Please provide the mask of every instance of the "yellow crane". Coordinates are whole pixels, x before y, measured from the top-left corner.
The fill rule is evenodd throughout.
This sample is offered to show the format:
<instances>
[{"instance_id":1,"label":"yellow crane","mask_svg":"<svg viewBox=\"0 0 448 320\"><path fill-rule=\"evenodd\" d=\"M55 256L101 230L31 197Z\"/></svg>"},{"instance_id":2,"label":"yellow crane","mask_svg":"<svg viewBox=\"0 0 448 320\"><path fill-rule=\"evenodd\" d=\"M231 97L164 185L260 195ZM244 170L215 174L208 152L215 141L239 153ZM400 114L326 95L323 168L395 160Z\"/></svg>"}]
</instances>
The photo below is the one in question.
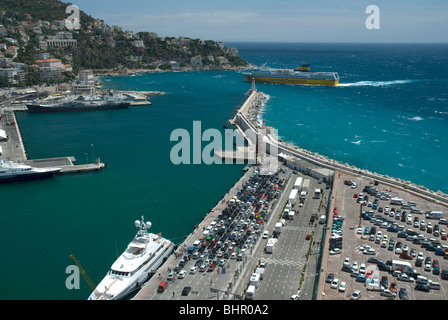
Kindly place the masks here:
<instances>
[{"instance_id":1,"label":"yellow crane","mask_svg":"<svg viewBox=\"0 0 448 320\"><path fill-rule=\"evenodd\" d=\"M80 264L74 256L72 253L69 257L72 258L75 263L79 269L81 273L90 287L92 287L91 288L93 292L96 288L95 286L89 277Z\"/></svg>"}]
</instances>

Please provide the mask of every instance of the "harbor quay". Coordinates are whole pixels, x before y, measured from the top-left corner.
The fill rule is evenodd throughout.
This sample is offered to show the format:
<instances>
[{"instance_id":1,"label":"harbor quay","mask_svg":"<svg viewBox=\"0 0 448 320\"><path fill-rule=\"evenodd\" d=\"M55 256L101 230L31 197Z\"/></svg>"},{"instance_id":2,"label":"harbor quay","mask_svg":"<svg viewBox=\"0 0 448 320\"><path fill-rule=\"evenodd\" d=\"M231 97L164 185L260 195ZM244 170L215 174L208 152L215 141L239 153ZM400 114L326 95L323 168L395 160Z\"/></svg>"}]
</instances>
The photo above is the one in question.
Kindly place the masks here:
<instances>
[{"instance_id":1,"label":"harbor quay","mask_svg":"<svg viewBox=\"0 0 448 320\"><path fill-rule=\"evenodd\" d=\"M20 108L20 106L18 111L14 108L9 107L0 109L0 129L7 133L7 139L1 142L0 143L0 157L7 161L11 161L15 163L26 164L38 168L61 168L60 172L61 174L76 173L102 170L105 166L105 164L99 161L92 163L77 165L75 164L76 160L74 156L66 156L54 158L40 159L28 159L25 146L21 134L18 122L17 122L15 114L16 111L23 112Z\"/></svg>"}]
</instances>

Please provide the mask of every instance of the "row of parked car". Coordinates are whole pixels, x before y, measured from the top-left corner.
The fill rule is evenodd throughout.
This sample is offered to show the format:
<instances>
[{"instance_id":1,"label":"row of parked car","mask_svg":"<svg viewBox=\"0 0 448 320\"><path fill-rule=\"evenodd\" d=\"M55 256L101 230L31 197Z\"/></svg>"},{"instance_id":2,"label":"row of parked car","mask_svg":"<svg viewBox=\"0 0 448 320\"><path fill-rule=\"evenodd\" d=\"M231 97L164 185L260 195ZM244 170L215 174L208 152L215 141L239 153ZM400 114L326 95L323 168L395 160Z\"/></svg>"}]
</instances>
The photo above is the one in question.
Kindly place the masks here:
<instances>
[{"instance_id":1,"label":"row of parked car","mask_svg":"<svg viewBox=\"0 0 448 320\"><path fill-rule=\"evenodd\" d=\"M368 211L362 213L362 219L372 222L373 226L359 227L356 232L364 239L368 239L383 248L392 251L404 260L415 258L417 267L425 265L420 274L414 268L396 270L397 265L393 264L391 260L384 262L376 256L378 248L367 244L359 248L362 253L375 255L367 259L368 263L377 265L379 271L391 273L394 278L389 286L387 279L387 275L383 275L381 283L378 287L384 297L393 297L398 296L403 299L407 299L407 292L404 286L398 286L396 280L416 283L415 289L427 292L432 289L440 289L440 283L426 278L426 272L431 272L436 275L441 274L441 279L448 279L448 270L440 270L440 265L438 259L432 260L430 256L424 257L423 252L419 252L414 248L401 241L396 241L392 236L396 233L398 238L403 237L415 244L420 244L424 248L444 255L448 246L441 246L439 239L429 238L425 235L406 227L399 222L406 224L409 219L413 219L411 213L421 214L421 210L415 209L415 202L409 202L398 208L391 204L381 206L380 200L390 200L391 196L386 192L381 192L376 188L369 186L360 193L355 193L353 197L358 203L365 202ZM358 264L356 260L351 264L348 256L344 261L341 271L350 273L350 276L355 278L355 282L370 283L373 276L373 270L368 270L365 263ZM347 289L347 281L340 281L340 277L330 273L325 281L333 288L344 293ZM428 223L423 220L424 228L420 226L421 218L418 225L420 230L437 236L446 232L438 226L427 229ZM357 299L362 295L360 290L356 290L350 298ZM373 203L369 201L369 196L374 196ZM410 214L402 209L411 210ZM385 231L393 233L388 235ZM379 214L375 215L375 209ZM435 234L433 229L437 230ZM366 191L368 195L364 195Z\"/></svg>"},{"instance_id":2,"label":"row of parked car","mask_svg":"<svg viewBox=\"0 0 448 320\"><path fill-rule=\"evenodd\" d=\"M336 255L341 253L342 247L343 233L342 228L345 217L339 214L339 210L336 206L333 209L333 219L331 233L329 248L329 254L332 255Z\"/></svg>"},{"instance_id":3,"label":"row of parked car","mask_svg":"<svg viewBox=\"0 0 448 320\"><path fill-rule=\"evenodd\" d=\"M269 176L262 176L255 174L245 183L235 197L231 199L223 210L208 226L204 228L202 235L188 250L179 263L168 276L167 280L172 280L185 277L187 273L186 267L189 261L193 259L194 263L189 269L188 273L193 274L197 272L212 272L219 266L224 268L227 264L229 259L240 261L242 260L246 251L258 238L258 234L266 216L270 201L276 197L276 193L281 191L285 182L283 179L279 178L279 172Z\"/></svg>"}]
</instances>

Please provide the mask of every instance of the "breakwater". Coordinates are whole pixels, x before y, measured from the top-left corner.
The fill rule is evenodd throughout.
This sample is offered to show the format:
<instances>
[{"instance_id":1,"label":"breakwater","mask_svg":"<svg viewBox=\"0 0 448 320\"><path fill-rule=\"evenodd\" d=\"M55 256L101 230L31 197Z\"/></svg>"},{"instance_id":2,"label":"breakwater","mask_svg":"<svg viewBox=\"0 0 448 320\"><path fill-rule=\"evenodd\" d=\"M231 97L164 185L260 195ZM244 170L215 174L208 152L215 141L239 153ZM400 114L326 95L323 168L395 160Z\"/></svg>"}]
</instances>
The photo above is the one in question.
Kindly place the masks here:
<instances>
[{"instance_id":1,"label":"breakwater","mask_svg":"<svg viewBox=\"0 0 448 320\"><path fill-rule=\"evenodd\" d=\"M267 151L269 154L269 144L276 145L278 151L279 161L289 164L299 170L306 170L317 178L323 178L332 179L335 170L340 170L379 181L390 186L403 189L417 196L424 197L448 206L448 195L440 191L433 191L423 186L398 178L358 168L347 163L342 163L336 160L302 148L278 139L274 135L270 134L267 138ZM263 108L266 98L265 94L254 89L252 89L248 98L241 108L237 112L235 117L229 122L237 127L238 131L248 140L250 144L257 144L253 137L257 137L260 127L260 122L259 115ZM247 130L251 130L253 134L247 135ZM311 166L315 170L308 170ZM268 130L268 132L273 132L273 130Z\"/></svg>"}]
</instances>

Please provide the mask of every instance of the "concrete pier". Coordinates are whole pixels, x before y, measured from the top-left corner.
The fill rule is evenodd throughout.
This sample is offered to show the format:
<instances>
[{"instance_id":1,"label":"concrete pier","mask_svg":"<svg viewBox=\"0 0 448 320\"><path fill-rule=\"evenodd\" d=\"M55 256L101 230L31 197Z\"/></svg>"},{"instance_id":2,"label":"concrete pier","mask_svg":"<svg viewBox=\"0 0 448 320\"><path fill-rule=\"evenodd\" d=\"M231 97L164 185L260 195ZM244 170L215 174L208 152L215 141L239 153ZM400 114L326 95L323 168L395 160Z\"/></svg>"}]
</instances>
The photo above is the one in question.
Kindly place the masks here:
<instances>
[{"instance_id":1,"label":"concrete pier","mask_svg":"<svg viewBox=\"0 0 448 320\"><path fill-rule=\"evenodd\" d=\"M8 109L3 111L3 108L0 114L1 118L0 124L0 128L6 132L8 136L8 140L0 143L0 145L2 148L2 153L0 156L5 159L13 161L13 162L22 163L26 162L27 158L25 149L18 124L15 116L14 111Z\"/></svg>"},{"instance_id":2,"label":"concrete pier","mask_svg":"<svg viewBox=\"0 0 448 320\"><path fill-rule=\"evenodd\" d=\"M61 168L60 172L64 174L69 173L77 173L102 170L106 165L102 162L89 164L75 165L76 160L74 156L41 159L28 159L15 114L16 109L11 107L2 108L0 115L1 115L0 128L6 132L8 136L7 140L0 143L2 151L1 158L18 163L23 163L34 167L43 168Z\"/></svg>"},{"instance_id":3,"label":"concrete pier","mask_svg":"<svg viewBox=\"0 0 448 320\"><path fill-rule=\"evenodd\" d=\"M38 159L31 160L27 160L25 163L34 167L43 168L56 167L61 169L60 174L76 173L86 172L93 171L98 171L104 168L105 164L100 162L87 164L75 165L76 159L73 157L60 157L56 158Z\"/></svg>"}]
</instances>

